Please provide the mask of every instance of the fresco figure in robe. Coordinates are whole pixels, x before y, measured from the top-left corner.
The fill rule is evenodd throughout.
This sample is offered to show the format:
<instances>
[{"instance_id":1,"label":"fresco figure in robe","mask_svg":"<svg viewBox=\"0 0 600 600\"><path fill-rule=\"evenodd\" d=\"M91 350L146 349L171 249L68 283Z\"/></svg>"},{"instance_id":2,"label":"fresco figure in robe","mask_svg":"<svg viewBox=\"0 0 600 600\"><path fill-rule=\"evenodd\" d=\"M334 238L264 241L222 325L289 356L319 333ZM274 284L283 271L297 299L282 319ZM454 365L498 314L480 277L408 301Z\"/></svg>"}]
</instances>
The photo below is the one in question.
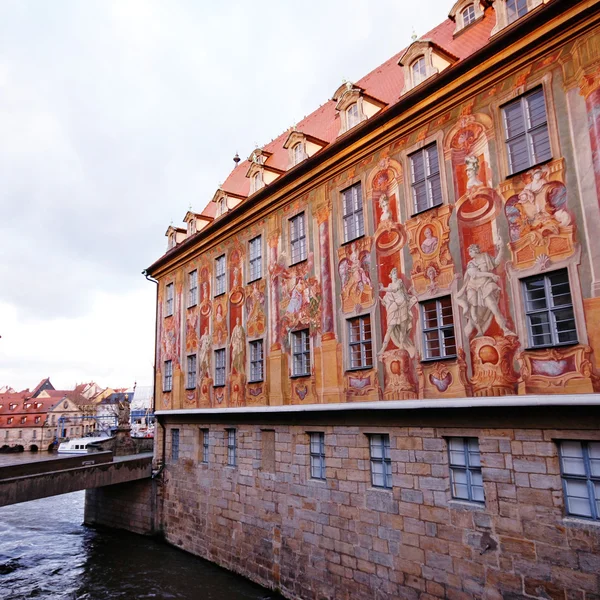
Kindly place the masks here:
<instances>
[{"instance_id":1,"label":"fresco figure in robe","mask_svg":"<svg viewBox=\"0 0 600 600\"><path fill-rule=\"evenodd\" d=\"M433 235L433 231L431 227L426 227L423 232L424 238L421 244L421 250L426 254L430 254L434 252L437 248L439 241L437 237Z\"/></svg>"},{"instance_id":2,"label":"fresco figure in robe","mask_svg":"<svg viewBox=\"0 0 600 600\"><path fill-rule=\"evenodd\" d=\"M236 317L236 324L231 335L231 350L232 368L235 369L238 374L244 374L245 370L245 333L240 323L240 318Z\"/></svg>"},{"instance_id":3,"label":"fresco figure in robe","mask_svg":"<svg viewBox=\"0 0 600 600\"><path fill-rule=\"evenodd\" d=\"M415 353L415 348L410 336L413 318L411 309L417 302L417 298L409 293L399 276L395 266L390 272L391 283L386 287L380 285L380 293L385 292L384 296L380 299L386 310L387 328L381 350L378 355L380 360L383 360L383 355L390 340L398 349L406 350L412 358Z\"/></svg>"},{"instance_id":4,"label":"fresco figure in robe","mask_svg":"<svg viewBox=\"0 0 600 600\"><path fill-rule=\"evenodd\" d=\"M484 335L494 318L503 331L505 335L516 335L509 328L506 320L501 313L498 305L501 289L498 283L501 278L492 271L500 264L502 257L502 245L500 241L496 246L496 257L492 258L488 253L482 252L479 245L473 244L468 248L471 259L468 263L462 288L457 292L456 299L457 304L462 308L467 322L464 330L467 337L475 330L480 337Z\"/></svg>"},{"instance_id":5,"label":"fresco figure in robe","mask_svg":"<svg viewBox=\"0 0 600 600\"><path fill-rule=\"evenodd\" d=\"M212 343L212 339L207 330L206 329L200 340L199 357L199 374L200 380L205 375L210 378L210 363Z\"/></svg>"}]
</instances>

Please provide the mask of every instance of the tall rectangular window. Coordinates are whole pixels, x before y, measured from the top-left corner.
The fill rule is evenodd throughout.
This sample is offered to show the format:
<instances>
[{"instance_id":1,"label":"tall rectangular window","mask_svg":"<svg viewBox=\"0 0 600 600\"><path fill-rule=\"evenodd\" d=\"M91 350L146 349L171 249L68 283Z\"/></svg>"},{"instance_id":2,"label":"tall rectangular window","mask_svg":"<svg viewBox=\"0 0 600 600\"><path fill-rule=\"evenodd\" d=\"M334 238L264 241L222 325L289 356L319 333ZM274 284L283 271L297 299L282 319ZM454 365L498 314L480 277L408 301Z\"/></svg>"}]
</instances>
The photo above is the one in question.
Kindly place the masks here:
<instances>
[{"instance_id":1,"label":"tall rectangular window","mask_svg":"<svg viewBox=\"0 0 600 600\"><path fill-rule=\"evenodd\" d=\"M323 432L309 432L310 452L310 468L311 478L315 479L326 480L325 465L325 440Z\"/></svg>"},{"instance_id":2,"label":"tall rectangular window","mask_svg":"<svg viewBox=\"0 0 600 600\"><path fill-rule=\"evenodd\" d=\"M179 451L180 431L177 427L171 430L171 458L172 462L177 462L179 458Z\"/></svg>"},{"instance_id":3,"label":"tall rectangular window","mask_svg":"<svg viewBox=\"0 0 600 600\"><path fill-rule=\"evenodd\" d=\"M567 514L596 520L600 520L600 442L574 441L560 441L559 446L559 451L564 492L566 499Z\"/></svg>"},{"instance_id":4,"label":"tall rectangular window","mask_svg":"<svg viewBox=\"0 0 600 600\"><path fill-rule=\"evenodd\" d=\"M342 192L343 217L344 231L344 242L348 242L364 235L364 215L363 210L362 187L360 181L346 190Z\"/></svg>"},{"instance_id":5,"label":"tall rectangular window","mask_svg":"<svg viewBox=\"0 0 600 600\"><path fill-rule=\"evenodd\" d=\"M310 357L310 346L309 329L297 331L291 333L292 349L292 374L295 376L303 376L310 375L311 364Z\"/></svg>"},{"instance_id":6,"label":"tall rectangular window","mask_svg":"<svg viewBox=\"0 0 600 600\"><path fill-rule=\"evenodd\" d=\"M214 295L218 296L226 292L226 260L224 255L223 255L215 259L215 291Z\"/></svg>"},{"instance_id":7,"label":"tall rectangular window","mask_svg":"<svg viewBox=\"0 0 600 600\"><path fill-rule=\"evenodd\" d=\"M305 213L301 213L289 219L290 242L291 264L295 264L307 259L306 229L305 224Z\"/></svg>"},{"instance_id":8,"label":"tall rectangular window","mask_svg":"<svg viewBox=\"0 0 600 600\"><path fill-rule=\"evenodd\" d=\"M210 434L208 428L201 428L200 431L201 455L201 462L205 463L209 463L209 452Z\"/></svg>"},{"instance_id":9,"label":"tall rectangular window","mask_svg":"<svg viewBox=\"0 0 600 600\"><path fill-rule=\"evenodd\" d=\"M412 190L413 202L415 213L417 213L432 207L442 204L442 194L437 145L435 142L410 155Z\"/></svg>"},{"instance_id":10,"label":"tall rectangular window","mask_svg":"<svg viewBox=\"0 0 600 600\"><path fill-rule=\"evenodd\" d=\"M166 293L165 316L167 317L173 315L174 311L174 283L170 283L166 285Z\"/></svg>"},{"instance_id":11,"label":"tall rectangular window","mask_svg":"<svg viewBox=\"0 0 600 600\"><path fill-rule=\"evenodd\" d=\"M538 88L502 107L505 136L505 142L508 155L509 173L514 174L551 159L552 155L548 129L546 107L543 88Z\"/></svg>"},{"instance_id":12,"label":"tall rectangular window","mask_svg":"<svg viewBox=\"0 0 600 600\"><path fill-rule=\"evenodd\" d=\"M527 0L506 0L507 15L509 24L514 22L519 18L527 14L528 10Z\"/></svg>"},{"instance_id":13,"label":"tall rectangular window","mask_svg":"<svg viewBox=\"0 0 600 600\"><path fill-rule=\"evenodd\" d=\"M436 299L424 302L420 304L422 321L424 356L427 359L455 357L457 353L454 329L451 298L449 296L442 298Z\"/></svg>"},{"instance_id":14,"label":"tall rectangular window","mask_svg":"<svg viewBox=\"0 0 600 600\"><path fill-rule=\"evenodd\" d=\"M227 441L227 466L235 466L237 457L236 456L236 430L232 428L226 429Z\"/></svg>"},{"instance_id":15,"label":"tall rectangular window","mask_svg":"<svg viewBox=\"0 0 600 600\"><path fill-rule=\"evenodd\" d=\"M187 370L186 389L194 389L197 383L196 378L197 380L196 372L197 374L197 359L196 354L192 354L187 356Z\"/></svg>"},{"instance_id":16,"label":"tall rectangular window","mask_svg":"<svg viewBox=\"0 0 600 600\"><path fill-rule=\"evenodd\" d=\"M198 299L198 274L197 270L192 270L188 275L188 307L191 307L197 305Z\"/></svg>"},{"instance_id":17,"label":"tall rectangular window","mask_svg":"<svg viewBox=\"0 0 600 600\"><path fill-rule=\"evenodd\" d=\"M262 339L249 342L250 352L250 382L255 382L262 381L264 377L264 364L263 341Z\"/></svg>"},{"instance_id":18,"label":"tall rectangular window","mask_svg":"<svg viewBox=\"0 0 600 600\"><path fill-rule=\"evenodd\" d=\"M535 348L577 343L577 333L572 300L567 269L563 269L544 275L533 276L522 280L522 284L525 298L525 309L530 347Z\"/></svg>"},{"instance_id":19,"label":"tall rectangular window","mask_svg":"<svg viewBox=\"0 0 600 600\"><path fill-rule=\"evenodd\" d=\"M262 240L260 235L249 241L249 281L251 282L260 279L262 276Z\"/></svg>"},{"instance_id":20,"label":"tall rectangular window","mask_svg":"<svg viewBox=\"0 0 600 600\"><path fill-rule=\"evenodd\" d=\"M371 481L373 487L377 487L391 489L392 485L391 459L390 450L390 439L388 434L368 434L370 450Z\"/></svg>"},{"instance_id":21,"label":"tall rectangular window","mask_svg":"<svg viewBox=\"0 0 600 600\"><path fill-rule=\"evenodd\" d=\"M449 438L448 442L452 497L458 499L483 503L484 501L484 494L479 447L477 438Z\"/></svg>"},{"instance_id":22,"label":"tall rectangular window","mask_svg":"<svg viewBox=\"0 0 600 600\"><path fill-rule=\"evenodd\" d=\"M369 368L373 366L373 360L370 319L370 315L362 315L348 320L349 342L350 369L356 369Z\"/></svg>"},{"instance_id":23,"label":"tall rectangular window","mask_svg":"<svg viewBox=\"0 0 600 600\"><path fill-rule=\"evenodd\" d=\"M168 392L172 391L173 367L172 360L168 360L164 362L163 388L163 392Z\"/></svg>"},{"instance_id":24,"label":"tall rectangular window","mask_svg":"<svg viewBox=\"0 0 600 600\"><path fill-rule=\"evenodd\" d=\"M214 354L215 358L214 386L225 386L226 362L226 351L223 347L223 349L217 349Z\"/></svg>"}]
</instances>

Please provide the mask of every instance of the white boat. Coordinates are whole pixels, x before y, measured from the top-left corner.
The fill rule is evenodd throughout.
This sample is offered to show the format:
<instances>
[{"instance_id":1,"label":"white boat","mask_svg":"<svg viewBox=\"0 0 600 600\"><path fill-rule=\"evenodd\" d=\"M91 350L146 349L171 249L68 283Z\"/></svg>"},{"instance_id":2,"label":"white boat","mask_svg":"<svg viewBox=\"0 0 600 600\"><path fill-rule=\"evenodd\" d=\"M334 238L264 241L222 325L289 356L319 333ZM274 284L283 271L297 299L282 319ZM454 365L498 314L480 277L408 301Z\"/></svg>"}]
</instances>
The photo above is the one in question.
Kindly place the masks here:
<instances>
[{"instance_id":1,"label":"white boat","mask_svg":"<svg viewBox=\"0 0 600 600\"><path fill-rule=\"evenodd\" d=\"M104 441L109 439L112 436L104 435L102 436L76 438L62 442L61 443L58 448L58 453L69 454L88 454L88 446L93 443Z\"/></svg>"}]
</instances>

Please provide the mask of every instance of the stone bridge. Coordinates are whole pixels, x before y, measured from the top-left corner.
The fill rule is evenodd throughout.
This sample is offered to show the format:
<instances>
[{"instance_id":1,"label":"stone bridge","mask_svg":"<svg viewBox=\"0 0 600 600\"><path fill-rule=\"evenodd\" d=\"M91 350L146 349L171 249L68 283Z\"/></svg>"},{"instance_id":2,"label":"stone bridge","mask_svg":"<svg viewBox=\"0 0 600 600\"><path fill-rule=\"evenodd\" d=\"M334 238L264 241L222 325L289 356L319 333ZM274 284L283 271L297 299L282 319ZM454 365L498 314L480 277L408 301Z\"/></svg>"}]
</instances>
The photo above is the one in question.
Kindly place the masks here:
<instances>
[{"instance_id":1,"label":"stone bridge","mask_svg":"<svg viewBox=\"0 0 600 600\"><path fill-rule=\"evenodd\" d=\"M8 505L71 492L127 483L151 478L152 452L119 457L114 457L112 452L107 451L18 464L0 465L0 507Z\"/></svg>"}]
</instances>

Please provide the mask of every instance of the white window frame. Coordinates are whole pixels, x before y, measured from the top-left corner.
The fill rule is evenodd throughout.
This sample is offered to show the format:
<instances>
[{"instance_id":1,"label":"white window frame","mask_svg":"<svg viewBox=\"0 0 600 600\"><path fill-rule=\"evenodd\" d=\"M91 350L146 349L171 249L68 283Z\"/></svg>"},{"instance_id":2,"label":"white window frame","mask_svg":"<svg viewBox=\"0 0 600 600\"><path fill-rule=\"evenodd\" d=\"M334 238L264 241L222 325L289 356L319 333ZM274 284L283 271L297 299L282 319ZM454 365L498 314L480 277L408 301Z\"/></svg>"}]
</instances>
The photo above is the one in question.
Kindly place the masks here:
<instances>
[{"instance_id":1,"label":"white window frame","mask_svg":"<svg viewBox=\"0 0 600 600\"><path fill-rule=\"evenodd\" d=\"M198 273L197 268L188 273L188 308L192 307L197 305L198 301Z\"/></svg>"},{"instance_id":2,"label":"white window frame","mask_svg":"<svg viewBox=\"0 0 600 600\"><path fill-rule=\"evenodd\" d=\"M362 183L359 181L341 192L342 198L343 227L344 235L344 243L346 243L364 236L365 232L364 219L364 210L362 192Z\"/></svg>"},{"instance_id":3,"label":"white window frame","mask_svg":"<svg viewBox=\"0 0 600 600\"><path fill-rule=\"evenodd\" d=\"M227 466L233 467L237 466L237 433L235 428L228 428L225 430L227 437Z\"/></svg>"},{"instance_id":4,"label":"white window frame","mask_svg":"<svg viewBox=\"0 0 600 600\"><path fill-rule=\"evenodd\" d=\"M310 467L310 475L311 479L320 480L326 480L326 473L325 440L325 436L324 432L309 432L309 445Z\"/></svg>"},{"instance_id":5,"label":"white window frame","mask_svg":"<svg viewBox=\"0 0 600 600\"><path fill-rule=\"evenodd\" d=\"M456 333L454 325L454 316L451 296L441 296L420 302L420 311L422 335L423 355L426 360L437 360L457 357L457 344ZM430 305L435 303L436 319L436 325L433 327L427 327L426 310L426 305ZM437 333L437 340L440 351L439 357L432 354L428 345L428 334ZM450 325L444 325L443 318L443 302L448 300L452 322ZM451 332L451 337L454 341L454 353L447 352L447 346L446 342L447 338L443 332Z\"/></svg>"},{"instance_id":6,"label":"white window frame","mask_svg":"<svg viewBox=\"0 0 600 600\"><path fill-rule=\"evenodd\" d=\"M264 380L264 343L263 339L258 339L249 341L249 358L250 362L249 377L249 382L252 383L259 382Z\"/></svg>"},{"instance_id":7,"label":"white window frame","mask_svg":"<svg viewBox=\"0 0 600 600\"><path fill-rule=\"evenodd\" d=\"M360 115L360 110L359 106L358 101L350 104L346 110L346 118L347 130L351 129L357 125L361 122Z\"/></svg>"},{"instance_id":8,"label":"white window frame","mask_svg":"<svg viewBox=\"0 0 600 600\"><path fill-rule=\"evenodd\" d=\"M414 60L413 60L410 66L410 70L412 83L412 87L415 87L427 79L427 61L425 56L423 54Z\"/></svg>"},{"instance_id":9,"label":"white window frame","mask_svg":"<svg viewBox=\"0 0 600 600\"><path fill-rule=\"evenodd\" d=\"M528 0L505 0L506 10L507 23L511 24L528 14L530 10ZM521 14L520 12L524 7L525 11ZM511 11L512 9L514 12L511 16Z\"/></svg>"},{"instance_id":10,"label":"white window frame","mask_svg":"<svg viewBox=\"0 0 600 600\"><path fill-rule=\"evenodd\" d=\"M369 445L370 461L371 483L372 487L391 490L393 488L390 443L390 438L389 434L367 434Z\"/></svg>"},{"instance_id":11,"label":"white window frame","mask_svg":"<svg viewBox=\"0 0 600 600\"><path fill-rule=\"evenodd\" d=\"M172 282L167 284L166 283L165 293L166 297L165 306L165 317L171 317L174 313L174 283Z\"/></svg>"},{"instance_id":12,"label":"white window frame","mask_svg":"<svg viewBox=\"0 0 600 600\"><path fill-rule=\"evenodd\" d=\"M297 264L306 260L308 255L307 248L307 240L306 229L307 225L306 220L306 215L304 211L302 211L289 219L290 251L290 257L291 265Z\"/></svg>"},{"instance_id":13,"label":"white window frame","mask_svg":"<svg viewBox=\"0 0 600 600\"><path fill-rule=\"evenodd\" d=\"M373 334L370 314L364 314L347 319L348 333L348 370L360 370L373 368ZM357 339L353 339L353 323L358 322L359 326L358 331L359 335ZM354 349L358 349L358 353L360 357L360 364L353 364ZM369 325L367 333L365 322Z\"/></svg>"},{"instance_id":14,"label":"white window frame","mask_svg":"<svg viewBox=\"0 0 600 600\"><path fill-rule=\"evenodd\" d=\"M291 341L292 367L292 376L296 377L309 376L311 373L311 346L309 329L301 329L290 333Z\"/></svg>"},{"instance_id":15,"label":"white window frame","mask_svg":"<svg viewBox=\"0 0 600 600\"><path fill-rule=\"evenodd\" d=\"M163 386L163 392L172 392L173 374L173 360L165 360L164 363Z\"/></svg>"},{"instance_id":16,"label":"white window frame","mask_svg":"<svg viewBox=\"0 0 600 600\"><path fill-rule=\"evenodd\" d=\"M304 146L303 142L297 142L292 148L292 153L293 163L292 161L293 166L298 164L304 160L305 156Z\"/></svg>"},{"instance_id":17,"label":"white window frame","mask_svg":"<svg viewBox=\"0 0 600 600\"><path fill-rule=\"evenodd\" d=\"M186 389L195 389L197 385L197 354L191 354L187 356L187 362L186 385Z\"/></svg>"},{"instance_id":18,"label":"white window frame","mask_svg":"<svg viewBox=\"0 0 600 600\"><path fill-rule=\"evenodd\" d=\"M210 443L210 428L201 428L200 430L202 437L201 443L202 451L202 458L201 462L207 465L209 461Z\"/></svg>"},{"instance_id":19,"label":"white window frame","mask_svg":"<svg viewBox=\"0 0 600 600\"><path fill-rule=\"evenodd\" d=\"M249 240L248 245L249 267L249 283L258 280L262 278L262 236L259 235Z\"/></svg>"},{"instance_id":20,"label":"white window frame","mask_svg":"<svg viewBox=\"0 0 600 600\"><path fill-rule=\"evenodd\" d=\"M224 254L215 259L215 290L214 297L216 297L226 293L227 289L226 280L226 258Z\"/></svg>"},{"instance_id":21,"label":"white window frame","mask_svg":"<svg viewBox=\"0 0 600 600\"><path fill-rule=\"evenodd\" d=\"M261 170L256 171L252 176L252 192L254 193L258 191L264 187L264 179L263 174Z\"/></svg>"},{"instance_id":22,"label":"white window frame","mask_svg":"<svg viewBox=\"0 0 600 600\"><path fill-rule=\"evenodd\" d=\"M447 437L451 490L452 499L479 504L485 504L485 497L483 483L479 442L478 438L468 437ZM456 488L460 485L466 487L466 494L460 494Z\"/></svg>"},{"instance_id":23,"label":"white window frame","mask_svg":"<svg viewBox=\"0 0 600 600\"><path fill-rule=\"evenodd\" d=\"M570 280L569 272L566 268L527 277L520 280L522 292L525 321L529 349L540 349L574 345L579 343L579 339L573 295ZM550 328L549 332L551 339L551 344L534 344L533 324L530 317L541 314L548 314L547 322ZM566 280L570 301L569 303L555 306L552 291L551 279L558 274L562 274L566 275ZM546 308L540 309L534 309L530 307L527 284L535 280L543 280L544 284L544 296ZM562 332L558 331L557 322L555 312L570 310L571 312L570 320L574 322L574 328ZM569 331L575 331L575 340L560 341L559 336Z\"/></svg>"},{"instance_id":24,"label":"white window frame","mask_svg":"<svg viewBox=\"0 0 600 600\"><path fill-rule=\"evenodd\" d=\"M441 170L439 147L436 139L434 141L425 145L421 148L409 154L408 158L410 166L411 179L410 184L413 209L413 214L418 214L435 207L443 205L444 201L443 194L443 183ZM426 204L425 208L420 208L417 201L417 187L425 184ZM415 160L417 156L421 156L423 163L423 169L424 177L417 180L415 169ZM432 170L432 165L430 152L434 147L436 151L437 161L436 170ZM435 198L435 189L439 189L439 198ZM433 183L438 182L437 188Z\"/></svg>"},{"instance_id":25,"label":"white window frame","mask_svg":"<svg viewBox=\"0 0 600 600\"><path fill-rule=\"evenodd\" d=\"M462 26L464 28L476 21L477 18L475 10L474 4L469 4L465 6L461 12ZM470 15L465 19L465 14Z\"/></svg>"},{"instance_id":26,"label":"white window frame","mask_svg":"<svg viewBox=\"0 0 600 600\"><path fill-rule=\"evenodd\" d=\"M214 387L221 387L225 386L226 382L226 348L219 348L214 350L214 357L215 361L214 372Z\"/></svg>"}]
</instances>

